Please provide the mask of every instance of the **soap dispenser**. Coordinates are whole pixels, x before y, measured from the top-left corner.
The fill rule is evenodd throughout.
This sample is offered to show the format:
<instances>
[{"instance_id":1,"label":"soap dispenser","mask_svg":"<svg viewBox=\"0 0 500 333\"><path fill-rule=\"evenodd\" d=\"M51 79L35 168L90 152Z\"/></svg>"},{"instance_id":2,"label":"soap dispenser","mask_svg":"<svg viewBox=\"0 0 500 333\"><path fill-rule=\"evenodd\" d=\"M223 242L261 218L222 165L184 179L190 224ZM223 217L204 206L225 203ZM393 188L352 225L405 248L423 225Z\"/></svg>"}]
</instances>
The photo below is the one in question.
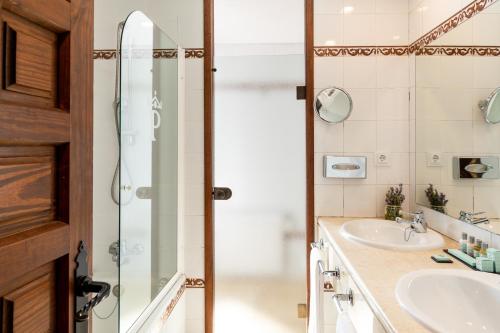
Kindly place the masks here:
<instances>
[{"instance_id":1,"label":"soap dispenser","mask_svg":"<svg viewBox=\"0 0 500 333\"><path fill-rule=\"evenodd\" d=\"M474 251L475 241L475 237L471 235L470 234L469 239L467 246L467 253L470 257L474 257Z\"/></svg>"},{"instance_id":2,"label":"soap dispenser","mask_svg":"<svg viewBox=\"0 0 500 333\"><path fill-rule=\"evenodd\" d=\"M463 232L462 234L462 238L460 240L460 249L463 253L467 253L467 240L468 236L467 233Z\"/></svg>"}]
</instances>

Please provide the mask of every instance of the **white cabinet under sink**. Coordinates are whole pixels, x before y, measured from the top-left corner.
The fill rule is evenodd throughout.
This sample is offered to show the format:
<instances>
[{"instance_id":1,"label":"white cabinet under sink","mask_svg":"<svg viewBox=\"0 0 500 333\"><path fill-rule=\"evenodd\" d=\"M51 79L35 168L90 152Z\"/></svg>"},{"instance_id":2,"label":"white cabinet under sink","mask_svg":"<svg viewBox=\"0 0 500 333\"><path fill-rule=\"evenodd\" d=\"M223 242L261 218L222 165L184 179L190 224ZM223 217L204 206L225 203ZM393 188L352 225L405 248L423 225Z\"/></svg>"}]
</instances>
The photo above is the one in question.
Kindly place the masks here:
<instances>
[{"instance_id":1,"label":"white cabinet under sink","mask_svg":"<svg viewBox=\"0 0 500 333\"><path fill-rule=\"evenodd\" d=\"M386 332L376 317L366 301L364 296L356 285L347 271L344 264L340 259L336 252L321 228L318 229L318 240L322 239L324 243L325 256L327 263L325 270L334 270L337 266L340 270L340 279L325 278L325 282L330 281L333 287L332 289L325 289L324 296L324 318L325 328L324 333L336 333L336 326L338 315L338 311L333 299L334 293L347 293L352 289L354 302L352 306L347 302L340 302L343 310L347 312L355 328L358 333L381 333Z\"/></svg>"}]
</instances>

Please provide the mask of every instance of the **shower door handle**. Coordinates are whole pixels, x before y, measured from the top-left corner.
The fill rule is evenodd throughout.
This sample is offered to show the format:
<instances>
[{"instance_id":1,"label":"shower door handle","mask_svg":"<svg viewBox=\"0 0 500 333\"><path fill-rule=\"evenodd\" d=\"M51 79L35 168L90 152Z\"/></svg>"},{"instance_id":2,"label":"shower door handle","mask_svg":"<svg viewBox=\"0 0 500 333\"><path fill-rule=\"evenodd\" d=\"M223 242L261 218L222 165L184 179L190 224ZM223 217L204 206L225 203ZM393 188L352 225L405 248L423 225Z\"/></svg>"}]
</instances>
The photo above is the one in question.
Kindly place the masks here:
<instances>
[{"instance_id":1,"label":"shower door handle","mask_svg":"<svg viewBox=\"0 0 500 333\"><path fill-rule=\"evenodd\" d=\"M94 296L88 301L79 309L77 311L75 315L75 321L86 321L89 317L90 311L102 301L110 295L111 288L110 284L106 282L102 282L94 281L88 276L82 276L77 279L76 284L76 289L77 297L86 297L89 295L94 294Z\"/></svg>"},{"instance_id":2,"label":"shower door handle","mask_svg":"<svg viewBox=\"0 0 500 333\"><path fill-rule=\"evenodd\" d=\"M230 188L224 187L214 187L212 193L213 200L229 200L232 196L232 191Z\"/></svg>"}]
</instances>

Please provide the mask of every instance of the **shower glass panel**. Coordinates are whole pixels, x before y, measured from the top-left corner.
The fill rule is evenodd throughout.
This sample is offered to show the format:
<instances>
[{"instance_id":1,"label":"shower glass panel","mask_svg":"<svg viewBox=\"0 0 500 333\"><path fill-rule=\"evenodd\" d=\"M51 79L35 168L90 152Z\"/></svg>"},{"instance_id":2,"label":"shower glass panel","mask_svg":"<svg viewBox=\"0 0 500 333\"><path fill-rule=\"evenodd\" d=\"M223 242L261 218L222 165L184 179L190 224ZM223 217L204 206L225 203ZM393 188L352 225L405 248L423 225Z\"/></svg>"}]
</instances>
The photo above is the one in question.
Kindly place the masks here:
<instances>
[{"instance_id":1,"label":"shower glass panel","mask_svg":"<svg viewBox=\"0 0 500 333\"><path fill-rule=\"evenodd\" d=\"M126 21L121 40L121 65L120 136L120 267L119 271L120 297L119 309L120 321L120 332L126 332L162 289L177 272L178 167L178 78L177 45L141 12L133 12Z\"/></svg>"},{"instance_id":2,"label":"shower glass panel","mask_svg":"<svg viewBox=\"0 0 500 333\"><path fill-rule=\"evenodd\" d=\"M278 0L249 2L243 1L215 0L215 63L216 71L214 84L214 186L231 187L232 197L226 201L215 201L214 211L215 285L214 332L301 333L305 331L305 319L298 318L298 304L306 303L306 229L305 120L305 103L296 98L296 87L304 85L305 62L303 39L303 1Z\"/></svg>"}]
</instances>

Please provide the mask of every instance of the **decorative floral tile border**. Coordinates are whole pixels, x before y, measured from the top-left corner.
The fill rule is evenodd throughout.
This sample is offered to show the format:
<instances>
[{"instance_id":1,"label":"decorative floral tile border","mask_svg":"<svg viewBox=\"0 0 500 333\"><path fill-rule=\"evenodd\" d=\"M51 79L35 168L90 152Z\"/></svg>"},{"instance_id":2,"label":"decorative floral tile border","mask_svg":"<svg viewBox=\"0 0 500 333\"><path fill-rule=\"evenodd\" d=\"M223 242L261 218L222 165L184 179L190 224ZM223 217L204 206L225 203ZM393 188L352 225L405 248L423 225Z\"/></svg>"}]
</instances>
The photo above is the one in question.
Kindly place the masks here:
<instances>
[{"instance_id":1,"label":"decorative floral tile border","mask_svg":"<svg viewBox=\"0 0 500 333\"><path fill-rule=\"evenodd\" d=\"M99 49L93 51L93 60L109 60L116 59L117 53L116 49ZM152 58L159 59L172 59L177 58L177 49L154 49L152 53ZM204 48L189 48L185 50L185 59L202 59L204 56ZM150 51L143 52L139 51L134 51L143 56L147 53L151 53Z\"/></svg>"},{"instance_id":2,"label":"decorative floral tile border","mask_svg":"<svg viewBox=\"0 0 500 333\"><path fill-rule=\"evenodd\" d=\"M500 46L424 46L426 47L417 50L415 54L418 56L435 56L433 55L442 56L500 56Z\"/></svg>"},{"instance_id":3,"label":"decorative floral tile border","mask_svg":"<svg viewBox=\"0 0 500 333\"><path fill-rule=\"evenodd\" d=\"M314 48L314 52L315 56L322 57L352 56L362 56L383 55L387 56L392 55L399 56L408 55L408 46L341 46L335 47L321 46Z\"/></svg>"},{"instance_id":4,"label":"decorative floral tile border","mask_svg":"<svg viewBox=\"0 0 500 333\"><path fill-rule=\"evenodd\" d=\"M116 54L117 54L116 50L104 49L100 49L102 50L94 50L93 53L93 59L96 60L105 60L116 59Z\"/></svg>"},{"instance_id":5,"label":"decorative floral tile border","mask_svg":"<svg viewBox=\"0 0 500 333\"><path fill-rule=\"evenodd\" d=\"M498 0L476 0L471 3L414 42L409 45L397 46L318 46L314 48L314 54L318 57L360 56L372 56L376 55L393 56L405 56L410 54L425 55L433 55L437 52L441 55L475 55L496 56L498 47L482 47L463 46L455 47L451 46L446 48L437 46L435 47L428 45L450 31L455 28L460 24L478 14Z\"/></svg>"},{"instance_id":6,"label":"decorative floral tile border","mask_svg":"<svg viewBox=\"0 0 500 333\"><path fill-rule=\"evenodd\" d=\"M436 52L441 55L463 55L464 49L472 49L468 46L461 46L453 51L448 46L446 50L438 46L434 47L428 47L428 45L450 31L455 28L460 24L478 14L498 0L476 0L471 3L414 42L409 45L393 46L314 46L314 56L321 57L358 56L372 56L376 55L391 56L405 56L410 54L425 55L432 55ZM116 50L110 49L101 49L93 51L93 59L98 60L105 60L116 59ZM169 59L177 57L177 50L173 49L157 49L152 52L155 59ZM491 56L496 55L496 51L497 47L475 47L474 50L468 50L469 55L486 55ZM205 53L203 48L189 48L185 50L185 57L188 59L200 59L204 58Z\"/></svg>"},{"instance_id":7,"label":"decorative floral tile border","mask_svg":"<svg viewBox=\"0 0 500 333\"><path fill-rule=\"evenodd\" d=\"M170 316L175 308L175 307L180 300L186 289L199 288L205 288L205 283L204 279L200 278L187 278L180 286L175 295L171 300L163 312L161 316L161 321L166 321Z\"/></svg>"},{"instance_id":8,"label":"decorative floral tile border","mask_svg":"<svg viewBox=\"0 0 500 333\"><path fill-rule=\"evenodd\" d=\"M186 288L191 288L195 289L200 288L205 288L205 283L204 279L200 278L186 278Z\"/></svg>"},{"instance_id":9,"label":"decorative floral tile border","mask_svg":"<svg viewBox=\"0 0 500 333\"><path fill-rule=\"evenodd\" d=\"M169 318L175 307L181 298L183 294L186 289L186 283L182 283L182 284L176 294L171 300L161 316L161 321L165 321Z\"/></svg>"},{"instance_id":10,"label":"decorative floral tile border","mask_svg":"<svg viewBox=\"0 0 500 333\"><path fill-rule=\"evenodd\" d=\"M465 7L457 13L452 16L443 22L426 34L411 44L410 43L409 50L410 54L415 53L420 49L425 47L443 35L455 28L460 24L481 12L486 8L498 0L476 0Z\"/></svg>"},{"instance_id":11,"label":"decorative floral tile border","mask_svg":"<svg viewBox=\"0 0 500 333\"><path fill-rule=\"evenodd\" d=\"M189 49L185 49L185 57L188 59L194 59L192 58L200 59L204 58L205 54L205 50L202 48L187 48Z\"/></svg>"}]
</instances>

